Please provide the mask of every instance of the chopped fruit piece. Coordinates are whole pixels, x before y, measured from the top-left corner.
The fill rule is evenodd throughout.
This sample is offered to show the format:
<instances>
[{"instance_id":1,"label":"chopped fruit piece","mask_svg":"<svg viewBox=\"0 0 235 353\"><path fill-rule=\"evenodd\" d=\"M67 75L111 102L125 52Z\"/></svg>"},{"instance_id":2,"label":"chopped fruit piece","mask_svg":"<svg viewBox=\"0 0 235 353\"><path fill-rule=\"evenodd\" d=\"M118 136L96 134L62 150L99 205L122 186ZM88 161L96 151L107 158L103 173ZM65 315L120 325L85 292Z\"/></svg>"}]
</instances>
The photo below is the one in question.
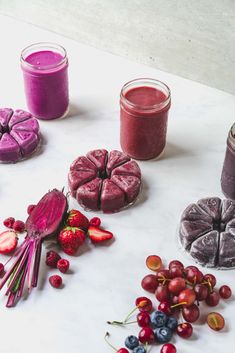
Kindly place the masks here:
<instances>
[{"instance_id":1,"label":"chopped fruit piece","mask_svg":"<svg viewBox=\"0 0 235 353\"><path fill-rule=\"evenodd\" d=\"M93 226L89 226L88 230L88 234L90 238L93 243L100 243L104 241L109 240L113 238L113 234L110 232L102 229L98 227Z\"/></svg>"},{"instance_id":2,"label":"chopped fruit piece","mask_svg":"<svg viewBox=\"0 0 235 353\"><path fill-rule=\"evenodd\" d=\"M112 170L122 164L130 160L130 158L122 152L121 152L117 150L111 150L109 154L106 168L107 174L109 177L110 175Z\"/></svg>"},{"instance_id":3,"label":"chopped fruit piece","mask_svg":"<svg viewBox=\"0 0 235 353\"><path fill-rule=\"evenodd\" d=\"M86 216L79 211L74 209L69 212L68 217L66 222L68 226L72 227L76 227L81 228L86 232L89 226L89 221Z\"/></svg>"},{"instance_id":4,"label":"chopped fruit piece","mask_svg":"<svg viewBox=\"0 0 235 353\"><path fill-rule=\"evenodd\" d=\"M113 183L115 183L118 187L124 191L126 198L127 202L130 203L131 203L135 200L138 195L140 191L141 182L140 179L134 176L130 175L113 175L111 179Z\"/></svg>"},{"instance_id":5,"label":"chopped fruit piece","mask_svg":"<svg viewBox=\"0 0 235 353\"><path fill-rule=\"evenodd\" d=\"M52 250L50 251L48 251L46 255L46 262L47 266L54 268L58 267L57 266L58 261L61 259L60 255L56 252Z\"/></svg>"},{"instance_id":6,"label":"chopped fruit piece","mask_svg":"<svg viewBox=\"0 0 235 353\"><path fill-rule=\"evenodd\" d=\"M229 286L225 285L222 285L224 286L221 286L219 290L219 294L221 298L226 299L230 298L232 294L232 292Z\"/></svg>"},{"instance_id":7,"label":"chopped fruit piece","mask_svg":"<svg viewBox=\"0 0 235 353\"><path fill-rule=\"evenodd\" d=\"M108 151L104 149L96 149L98 150L93 150L88 152L86 156L87 156L88 159L96 166L98 170L101 174L105 172L105 168L108 155Z\"/></svg>"},{"instance_id":8,"label":"chopped fruit piece","mask_svg":"<svg viewBox=\"0 0 235 353\"><path fill-rule=\"evenodd\" d=\"M99 227L101 225L101 221L100 218L96 217L94 217L90 220L89 224L90 226L94 226Z\"/></svg>"},{"instance_id":9,"label":"chopped fruit piece","mask_svg":"<svg viewBox=\"0 0 235 353\"><path fill-rule=\"evenodd\" d=\"M173 344L169 343L165 344L164 344L161 349L160 352L161 353L176 353L176 348Z\"/></svg>"},{"instance_id":10,"label":"chopped fruit piece","mask_svg":"<svg viewBox=\"0 0 235 353\"><path fill-rule=\"evenodd\" d=\"M145 297L138 297L135 302L136 307L138 308L140 312L151 312L152 308L152 302L149 298Z\"/></svg>"},{"instance_id":11,"label":"chopped fruit piece","mask_svg":"<svg viewBox=\"0 0 235 353\"><path fill-rule=\"evenodd\" d=\"M220 298L219 294L215 291L214 291L210 293L209 293L206 299L206 304L209 306L213 307L218 305Z\"/></svg>"},{"instance_id":12,"label":"chopped fruit piece","mask_svg":"<svg viewBox=\"0 0 235 353\"><path fill-rule=\"evenodd\" d=\"M62 249L66 254L70 255L74 255L77 251L79 247L83 244L86 238L83 230L79 228L67 227L65 227L60 233L58 239L60 245Z\"/></svg>"},{"instance_id":13,"label":"chopped fruit piece","mask_svg":"<svg viewBox=\"0 0 235 353\"><path fill-rule=\"evenodd\" d=\"M69 270L69 268L70 264L68 260L64 259L59 259L59 261L57 263L57 267L60 272L65 273Z\"/></svg>"},{"instance_id":14,"label":"chopped fruit piece","mask_svg":"<svg viewBox=\"0 0 235 353\"><path fill-rule=\"evenodd\" d=\"M198 306L195 304L193 304L189 307L183 307L182 310L182 314L184 319L188 322L192 323L198 320L199 316L200 316L200 312Z\"/></svg>"},{"instance_id":15,"label":"chopped fruit piece","mask_svg":"<svg viewBox=\"0 0 235 353\"><path fill-rule=\"evenodd\" d=\"M125 206L125 195L123 191L115 184L109 179L104 179L101 194L101 202L100 206L102 211L107 213L114 212L119 210L123 207Z\"/></svg>"},{"instance_id":16,"label":"chopped fruit piece","mask_svg":"<svg viewBox=\"0 0 235 353\"><path fill-rule=\"evenodd\" d=\"M72 171L76 170L77 171L92 171L96 173L97 173L97 168L89 159L84 156L80 156L74 161L70 167L71 172Z\"/></svg>"},{"instance_id":17,"label":"chopped fruit piece","mask_svg":"<svg viewBox=\"0 0 235 353\"><path fill-rule=\"evenodd\" d=\"M183 324L179 324L176 329L177 334L181 337L185 339L190 338L193 332L193 330L192 325L189 323L181 323Z\"/></svg>"},{"instance_id":18,"label":"chopped fruit piece","mask_svg":"<svg viewBox=\"0 0 235 353\"><path fill-rule=\"evenodd\" d=\"M156 255L151 255L147 257L146 261L146 265L150 270L155 271L159 271L162 266L162 261L160 257Z\"/></svg>"},{"instance_id":19,"label":"chopped fruit piece","mask_svg":"<svg viewBox=\"0 0 235 353\"><path fill-rule=\"evenodd\" d=\"M12 229L13 227L13 223L14 225L15 219L12 217L8 217L10 218L5 219L3 223L5 227Z\"/></svg>"},{"instance_id":20,"label":"chopped fruit piece","mask_svg":"<svg viewBox=\"0 0 235 353\"><path fill-rule=\"evenodd\" d=\"M69 173L68 177L68 181L69 187L72 193L72 196L75 196L76 194L77 189L84 184L88 183L89 182L93 179L94 179L96 175L95 171L91 170L80 171L72 170Z\"/></svg>"},{"instance_id":21,"label":"chopped fruit piece","mask_svg":"<svg viewBox=\"0 0 235 353\"><path fill-rule=\"evenodd\" d=\"M13 230L19 233L23 233L25 230L25 223L23 222L24 221L16 220L13 225Z\"/></svg>"},{"instance_id":22,"label":"chopped fruit piece","mask_svg":"<svg viewBox=\"0 0 235 353\"><path fill-rule=\"evenodd\" d=\"M60 288L62 284L62 278L58 275L54 275L49 277L49 281L52 287L56 288Z\"/></svg>"},{"instance_id":23,"label":"chopped fruit piece","mask_svg":"<svg viewBox=\"0 0 235 353\"><path fill-rule=\"evenodd\" d=\"M139 333L139 336L138 337L140 342L144 344L150 344L154 342L154 338L155 339L153 330L149 327L144 327L144 329L143 327Z\"/></svg>"},{"instance_id":24,"label":"chopped fruit piece","mask_svg":"<svg viewBox=\"0 0 235 353\"><path fill-rule=\"evenodd\" d=\"M147 291L151 293L154 293L158 286L158 283L156 275L150 274L148 275L147 275L142 279L141 284L142 288Z\"/></svg>"},{"instance_id":25,"label":"chopped fruit piece","mask_svg":"<svg viewBox=\"0 0 235 353\"><path fill-rule=\"evenodd\" d=\"M102 186L102 179L98 178L95 179L79 187L76 194L76 198L80 205L84 208L88 210L98 210L99 208L99 202L100 194Z\"/></svg>"},{"instance_id":26,"label":"chopped fruit piece","mask_svg":"<svg viewBox=\"0 0 235 353\"><path fill-rule=\"evenodd\" d=\"M219 331L223 329L225 324L225 323L224 319L222 315L216 312L212 312L208 314L207 319L207 323L210 328L216 331Z\"/></svg>"},{"instance_id":27,"label":"chopped fruit piece","mask_svg":"<svg viewBox=\"0 0 235 353\"><path fill-rule=\"evenodd\" d=\"M5 231L0 234L0 253L3 254L7 254L12 252L16 247L18 243L17 233L14 231Z\"/></svg>"},{"instance_id":28,"label":"chopped fruit piece","mask_svg":"<svg viewBox=\"0 0 235 353\"><path fill-rule=\"evenodd\" d=\"M193 289L187 288L180 292L179 297L178 295L179 304L181 304L187 306L187 307L192 305L196 299L196 295Z\"/></svg>"},{"instance_id":29,"label":"chopped fruit piece","mask_svg":"<svg viewBox=\"0 0 235 353\"><path fill-rule=\"evenodd\" d=\"M121 165L113 170L112 173L112 177L115 175L131 175L136 177L140 179L141 179L141 172L139 167L137 163L133 160L127 162L126 163Z\"/></svg>"},{"instance_id":30,"label":"chopped fruit piece","mask_svg":"<svg viewBox=\"0 0 235 353\"><path fill-rule=\"evenodd\" d=\"M28 206L27 211L28 215L30 215L35 207L37 206L32 204Z\"/></svg>"}]
</instances>

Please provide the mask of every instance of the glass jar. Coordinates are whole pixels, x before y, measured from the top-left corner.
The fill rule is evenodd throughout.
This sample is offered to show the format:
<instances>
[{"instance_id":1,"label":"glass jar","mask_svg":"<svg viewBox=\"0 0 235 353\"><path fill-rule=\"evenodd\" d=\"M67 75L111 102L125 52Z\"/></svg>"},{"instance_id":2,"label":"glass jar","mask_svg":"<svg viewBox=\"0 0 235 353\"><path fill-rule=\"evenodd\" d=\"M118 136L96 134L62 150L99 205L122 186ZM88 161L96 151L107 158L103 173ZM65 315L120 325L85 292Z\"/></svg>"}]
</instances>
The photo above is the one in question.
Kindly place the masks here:
<instances>
[{"instance_id":1,"label":"glass jar","mask_svg":"<svg viewBox=\"0 0 235 353\"><path fill-rule=\"evenodd\" d=\"M69 104L68 81L68 60L66 50L59 45L51 43L37 43L24 48L21 54L21 66L23 73L26 100L29 111L36 117L43 120L49 120L63 117L67 114Z\"/></svg>"},{"instance_id":2,"label":"glass jar","mask_svg":"<svg viewBox=\"0 0 235 353\"><path fill-rule=\"evenodd\" d=\"M226 197L235 200L235 124L233 124L229 132L227 140L227 145L224 162L222 171L221 180L221 187L223 192Z\"/></svg>"},{"instance_id":3,"label":"glass jar","mask_svg":"<svg viewBox=\"0 0 235 353\"><path fill-rule=\"evenodd\" d=\"M171 104L171 96L170 89L162 82L154 79L146 78L132 80L125 84L121 90L120 101L120 141L122 150L128 155L134 159L145 160L159 157L163 151L166 143L166 137L168 116L168 112Z\"/></svg>"}]
</instances>

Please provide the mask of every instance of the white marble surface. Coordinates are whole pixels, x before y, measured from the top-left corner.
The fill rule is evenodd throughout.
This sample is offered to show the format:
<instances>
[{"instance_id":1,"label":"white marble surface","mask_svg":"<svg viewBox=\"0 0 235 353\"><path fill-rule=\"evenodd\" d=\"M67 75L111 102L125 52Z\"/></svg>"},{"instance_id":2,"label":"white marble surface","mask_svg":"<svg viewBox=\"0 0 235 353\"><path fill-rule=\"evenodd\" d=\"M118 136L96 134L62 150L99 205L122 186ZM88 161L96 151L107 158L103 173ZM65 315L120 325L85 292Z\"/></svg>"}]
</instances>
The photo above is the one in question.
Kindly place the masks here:
<instances>
[{"instance_id":1,"label":"white marble surface","mask_svg":"<svg viewBox=\"0 0 235 353\"><path fill-rule=\"evenodd\" d=\"M144 294L139 281L148 272L145 268L145 257L154 253L161 255L165 262L177 257L187 265L191 263L178 249L175 240L180 214L187 204L201 197L212 195L222 196L220 186L220 177L227 133L234 120L235 97L220 91L98 51L49 32L0 16L1 39L0 94L2 107L25 108L22 78L19 65L20 49L31 43L41 41L52 41L60 43L67 48L70 62L70 86L71 108L70 118L59 121L41 123L41 129L45 139L42 153L29 160L13 165L0 165L0 224L8 215L25 220L27 204L36 202L49 188L65 186L68 166L76 156L95 148L103 147L108 149L119 148L119 92L124 82L137 77L154 77L166 82L172 89L172 106L169 119L168 142L164 156L158 161L141 162L144 186L140 200L131 208L117 214L102 216L103 226L114 232L116 240L110 247L88 247L70 260L72 273L63 276L65 285L62 290L55 290L47 283L49 274L57 271L47 271L43 256L38 289L13 309L5 309L4 291L0 297L1 315L0 324L2 353L62 353L66 352L75 353L107 353L111 351L103 341L104 333L109 329L113 344L121 348L126 335L139 332L137 327L119 328L107 327L106 320L123 318L132 306L136 297ZM216 353L233 353L235 325L234 321L235 303L233 299L219 305L218 309L226 318L226 329L220 333L213 332L206 325L196 324L192 339L186 341L174 337L178 351L195 353L201 351ZM235 293L234 271L209 271L217 276L219 285L229 283ZM154 347L151 352L159 352L159 347Z\"/></svg>"}]
</instances>

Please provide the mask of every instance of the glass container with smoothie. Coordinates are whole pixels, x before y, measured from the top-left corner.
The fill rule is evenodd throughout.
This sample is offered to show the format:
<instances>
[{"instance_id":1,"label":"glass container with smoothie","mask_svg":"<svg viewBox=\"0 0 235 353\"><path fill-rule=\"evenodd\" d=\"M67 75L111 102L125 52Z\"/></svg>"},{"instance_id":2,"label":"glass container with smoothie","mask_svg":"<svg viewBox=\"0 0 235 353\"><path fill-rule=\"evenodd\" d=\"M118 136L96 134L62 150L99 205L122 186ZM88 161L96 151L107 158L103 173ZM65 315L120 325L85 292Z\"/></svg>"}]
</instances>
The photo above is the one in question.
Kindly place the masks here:
<instances>
[{"instance_id":1,"label":"glass container with smoothie","mask_svg":"<svg viewBox=\"0 0 235 353\"><path fill-rule=\"evenodd\" d=\"M34 44L24 49L21 54L21 67L23 72L26 100L29 111L36 117L43 120L49 120L63 117L67 113L69 104L68 83L68 63L67 54L64 48L59 45L50 43L37 43L39 44Z\"/></svg>"},{"instance_id":2,"label":"glass container with smoothie","mask_svg":"<svg viewBox=\"0 0 235 353\"><path fill-rule=\"evenodd\" d=\"M166 142L166 138L168 113L171 103L170 89L165 84L160 81L146 78L147 79L138 79L130 81L123 86L120 97L120 139L121 147L126 154L135 159L144 160L155 158L160 156L164 149Z\"/></svg>"},{"instance_id":3,"label":"glass container with smoothie","mask_svg":"<svg viewBox=\"0 0 235 353\"><path fill-rule=\"evenodd\" d=\"M224 161L222 173L221 178L221 187L223 192L226 197L235 200L235 125L234 123L229 132L227 140L227 147Z\"/></svg>"}]
</instances>

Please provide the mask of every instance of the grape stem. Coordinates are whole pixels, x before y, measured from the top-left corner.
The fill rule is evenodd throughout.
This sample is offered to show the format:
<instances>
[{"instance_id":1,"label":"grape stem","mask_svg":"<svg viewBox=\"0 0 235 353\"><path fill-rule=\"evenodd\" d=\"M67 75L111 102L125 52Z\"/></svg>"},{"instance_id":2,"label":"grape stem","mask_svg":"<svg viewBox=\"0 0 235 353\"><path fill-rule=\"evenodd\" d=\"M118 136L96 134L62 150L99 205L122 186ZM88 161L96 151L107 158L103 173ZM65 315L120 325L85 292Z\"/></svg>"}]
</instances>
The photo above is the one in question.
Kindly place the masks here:
<instances>
[{"instance_id":1,"label":"grape stem","mask_svg":"<svg viewBox=\"0 0 235 353\"><path fill-rule=\"evenodd\" d=\"M171 306L170 308L174 308L179 306L187 304L187 302L180 302L182 303L178 303Z\"/></svg>"}]
</instances>

